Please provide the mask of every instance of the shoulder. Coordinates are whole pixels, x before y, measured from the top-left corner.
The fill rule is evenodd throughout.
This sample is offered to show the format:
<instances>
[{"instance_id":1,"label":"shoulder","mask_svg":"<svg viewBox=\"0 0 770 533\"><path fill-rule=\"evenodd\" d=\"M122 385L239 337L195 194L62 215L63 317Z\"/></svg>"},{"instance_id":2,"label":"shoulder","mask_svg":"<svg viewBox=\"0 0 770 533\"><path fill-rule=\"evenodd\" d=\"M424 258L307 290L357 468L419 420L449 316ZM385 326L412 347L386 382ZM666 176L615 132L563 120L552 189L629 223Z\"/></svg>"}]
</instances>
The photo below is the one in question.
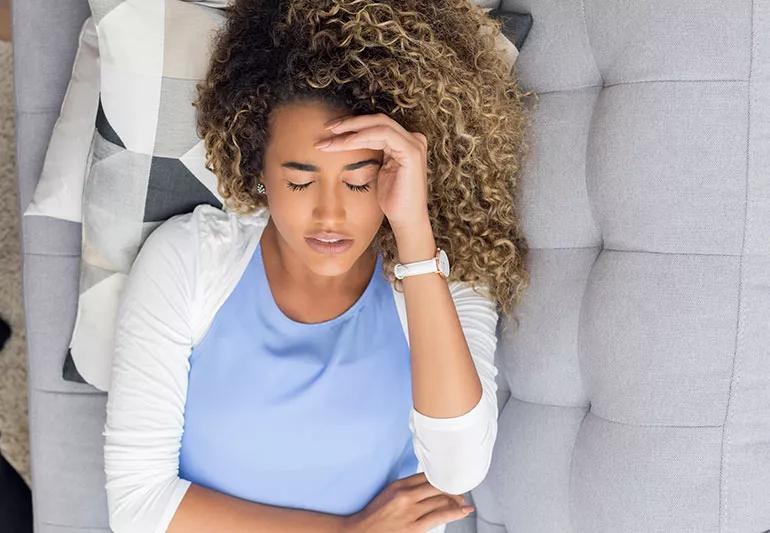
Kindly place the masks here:
<instances>
[{"instance_id":1,"label":"shoulder","mask_svg":"<svg viewBox=\"0 0 770 533\"><path fill-rule=\"evenodd\" d=\"M158 225L148 237L157 240L161 239L173 241L181 239L196 239L202 242L209 240L235 240L244 238L251 232L265 225L267 218L267 212L264 208L251 215L241 215L225 211L212 205L203 203L196 205L192 211L172 216Z\"/></svg>"},{"instance_id":2,"label":"shoulder","mask_svg":"<svg viewBox=\"0 0 770 533\"><path fill-rule=\"evenodd\" d=\"M268 220L268 212L266 208L261 208L253 214L243 215L223 210L207 204L200 204L189 214L195 222L198 240L202 248L201 253L208 255L215 254L221 257L230 257L243 252L252 240L259 237Z\"/></svg>"},{"instance_id":3,"label":"shoulder","mask_svg":"<svg viewBox=\"0 0 770 533\"><path fill-rule=\"evenodd\" d=\"M229 212L207 204L198 204L192 212L172 217L164 223L173 227L168 233L178 232L185 235L178 240L187 242L189 249L179 250L179 254L188 258L194 265L188 270L194 295L193 306L193 325L194 343L198 341L226 296L241 276L259 242L260 237L269 217L267 209L263 208L253 214L245 215Z\"/></svg>"},{"instance_id":4,"label":"shoulder","mask_svg":"<svg viewBox=\"0 0 770 533\"><path fill-rule=\"evenodd\" d=\"M237 278L259 238L267 220L266 209L251 215L242 215L225 211L209 204L199 204L190 212L175 215L164 221L152 231L144 241L134 262L134 269L150 273L159 279L165 279L184 286L190 297L190 305L195 316L201 313L204 319L211 311L208 306L220 300L220 295L228 289L230 281Z\"/></svg>"},{"instance_id":5,"label":"shoulder","mask_svg":"<svg viewBox=\"0 0 770 533\"><path fill-rule=\"evenodd\" d=\"M175 261L196 264L199 269L208 269L221 267L224 262L235 260L246 250L249 242L258 237L265 225L267 219L265 210L260 210L255 214L246 216L224 211L214 206L205 203L196 205L192 211L172 216L158 225L148 236L140 249L153 249L153 253L163 253Z\"/></svg>"}]
</instances>

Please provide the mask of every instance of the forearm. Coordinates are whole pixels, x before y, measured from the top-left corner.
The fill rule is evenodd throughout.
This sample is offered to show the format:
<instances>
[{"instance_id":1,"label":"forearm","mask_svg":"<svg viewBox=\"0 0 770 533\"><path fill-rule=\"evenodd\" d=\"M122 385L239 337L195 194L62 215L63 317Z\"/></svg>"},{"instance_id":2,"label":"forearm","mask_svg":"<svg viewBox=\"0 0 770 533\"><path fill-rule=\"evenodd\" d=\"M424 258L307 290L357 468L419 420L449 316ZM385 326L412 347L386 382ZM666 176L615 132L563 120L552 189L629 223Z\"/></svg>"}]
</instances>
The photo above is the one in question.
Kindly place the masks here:
<instances>
[{"instance_id":1,"label":"forearm","mask_svg":"<svg viewBox=\"0 0 770 533\"><path fill-rule=\"evenodd\" d=\"M446 280L436 273L411 276L402 279L407 312L411 354L414 408L424 415L437 418L449 418L464 415L480 402L482 387L471 356ZM435 255L436 243L428 219L421 224L402 231L394 230L397 243L400 263L405 263L427 259Z\"/></svg>"},{"instance_id":2,"label":"forearm","mask_svg":"<svg viewBox=\"0 0 770 533\"><path fill-rule=\"evenodd\" d=\"M338 533L347 531L349 516L323 513L307 510L281 507L254 502L228 495L192 482L180 503L167 529L168 533L206 533L213 531L224 533L246 533L251 531L262 533Z\"/></svg>"}]
</instances>

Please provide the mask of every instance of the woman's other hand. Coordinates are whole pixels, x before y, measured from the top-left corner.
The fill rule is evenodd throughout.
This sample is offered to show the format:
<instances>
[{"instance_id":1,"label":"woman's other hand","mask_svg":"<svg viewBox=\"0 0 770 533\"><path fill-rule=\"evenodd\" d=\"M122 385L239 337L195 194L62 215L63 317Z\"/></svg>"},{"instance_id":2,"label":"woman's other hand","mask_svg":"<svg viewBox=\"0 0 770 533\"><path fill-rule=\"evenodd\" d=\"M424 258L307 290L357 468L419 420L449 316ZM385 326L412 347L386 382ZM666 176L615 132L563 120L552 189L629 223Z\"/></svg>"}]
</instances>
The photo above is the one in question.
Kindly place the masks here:
<instances>
[{"instance_id":1,"label":"woman's other hand","mask_svg":"<svg viewBox=\"0 0 770 533\"><path fill-rule=\"evenodd\" d=\"M423 533L438 525L463 518L473 511L473 507L466 504L463 495L454 495L440 491L429 483L424 473L420 472L411 476L394 481L381 492L361 511L345 518L345 533Z\"/></svg>"}]
</instances>

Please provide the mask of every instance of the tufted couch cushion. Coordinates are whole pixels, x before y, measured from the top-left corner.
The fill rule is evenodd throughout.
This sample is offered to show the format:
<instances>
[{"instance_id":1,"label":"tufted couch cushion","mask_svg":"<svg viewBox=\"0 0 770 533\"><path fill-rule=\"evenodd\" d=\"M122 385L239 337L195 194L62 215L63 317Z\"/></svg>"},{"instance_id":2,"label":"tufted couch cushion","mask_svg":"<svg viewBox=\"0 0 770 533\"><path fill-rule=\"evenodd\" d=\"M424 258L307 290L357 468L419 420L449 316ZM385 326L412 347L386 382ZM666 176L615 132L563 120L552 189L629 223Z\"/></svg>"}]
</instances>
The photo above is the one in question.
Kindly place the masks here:
<instances>
[{"instance_id":1,"label":"tufted couch cushion","mask_svg":"<svg viewBox=\"0 0 770 533\"><path fill-rule=\"evenodd\" d=\"M534 25L517 59L518 74L524 89L536 91L532 155L522 178L520 203L531 254L532 284L520 312L521 326L500 338L497 356L510 396L500 413L498 442L486 483L473 493L479 512L479 532L757 532L770 529L770 152L770 3L745 0L683 2L615 0L503 1L504 8L533 13Z\"/></svg>"}]
</instances>

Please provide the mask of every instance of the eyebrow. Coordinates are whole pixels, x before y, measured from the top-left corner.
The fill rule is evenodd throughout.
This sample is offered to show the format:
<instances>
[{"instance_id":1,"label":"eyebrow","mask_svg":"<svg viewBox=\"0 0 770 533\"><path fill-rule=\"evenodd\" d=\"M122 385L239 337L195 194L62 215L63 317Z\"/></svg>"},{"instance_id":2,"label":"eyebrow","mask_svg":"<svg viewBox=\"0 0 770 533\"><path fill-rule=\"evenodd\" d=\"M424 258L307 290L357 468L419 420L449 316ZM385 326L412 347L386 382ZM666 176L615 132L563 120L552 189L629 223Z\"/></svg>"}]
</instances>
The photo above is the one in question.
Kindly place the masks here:
<instances>
[{"instance_id":1,"label":"eyebrow","mask_svg":"<svg viewBox=\"0 0 770 533\"><path fill-rule=\"evenodd\" d=\"M282 167L311 172L321 170L316 166L311 164L301 163L293 161L288 161L281 164ZM377 165L381 165L381 162L375 159L368 159L343 166L343 170L355 170L371 164Z\"/></svg>"}]
</instances>

